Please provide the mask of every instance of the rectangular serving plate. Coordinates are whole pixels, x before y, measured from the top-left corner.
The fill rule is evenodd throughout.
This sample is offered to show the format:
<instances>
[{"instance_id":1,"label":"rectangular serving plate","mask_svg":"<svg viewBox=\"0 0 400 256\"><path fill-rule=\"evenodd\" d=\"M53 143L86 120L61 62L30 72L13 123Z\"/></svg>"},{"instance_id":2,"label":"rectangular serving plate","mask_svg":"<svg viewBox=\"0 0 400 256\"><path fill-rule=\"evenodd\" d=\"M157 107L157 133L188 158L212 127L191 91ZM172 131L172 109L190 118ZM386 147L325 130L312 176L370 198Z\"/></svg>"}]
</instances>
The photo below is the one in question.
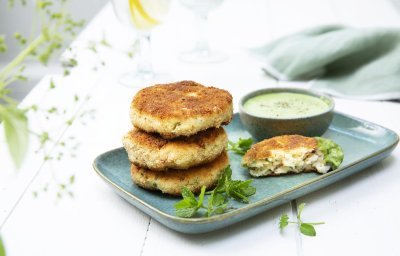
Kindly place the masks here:
<instances>
[{"instance_id":1,"label":"rectangular serving plate","mask_svg":"<svg viewBox=\"0 0 400 256\"><path fill-rule=\"evenodd\" d=\"M223 228L253 216L329 185L363 170L387 157L396 146L399 140L396 133L384 127L363 120L339 113L335 113L332 123L323 137L332 139L342 147L345 156L342 165L337 169L326 174L307 173L259 178L253 178L253 185L257 190L256 194L252 196L249 205L234 201L230 205L235 209L226 213L209 217L182 218L175 216L174 204L182 199L168 196L158 192L145 190L133 184L130 175L130 163L124 148L119 148L99 155L94 161L93 166L96 172L122 197L127 201L169 228L186 233L204 233ZM231 123L225 128L231 141L235 141L240 138L247 138L251 136L241 124L238 114L235 114ZM243 180L252 178L246 169L241 166L241 156L230 152L229 156L234 178Z\"/></svg>"}]
</instances>

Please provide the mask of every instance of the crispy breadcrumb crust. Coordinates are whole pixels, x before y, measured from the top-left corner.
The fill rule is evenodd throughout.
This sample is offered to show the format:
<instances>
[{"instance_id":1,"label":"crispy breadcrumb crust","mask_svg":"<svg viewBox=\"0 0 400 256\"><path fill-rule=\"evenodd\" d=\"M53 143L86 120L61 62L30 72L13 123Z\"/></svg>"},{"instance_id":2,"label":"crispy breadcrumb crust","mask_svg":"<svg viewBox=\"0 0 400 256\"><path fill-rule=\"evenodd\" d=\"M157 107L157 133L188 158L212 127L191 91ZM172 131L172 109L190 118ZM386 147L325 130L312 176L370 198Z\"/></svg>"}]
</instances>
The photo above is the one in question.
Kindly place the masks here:
<instances>
[{"instance_id":1,"label":"crispy breadcrumb crust","mask_svg":"<svg viewBox=\"0 0 400 256\"><path fill-rule=\"evenodd\" d=\"M222 153L226 147L228 138L226 133L222 127L218 128L211 128L189 137L180 137L169 140L162 138L159 134L153 133L147 133L137 129L133 129L124 136L123 140L123 144L128 154L129 160L136 165L157 171L165 171L168 169L185 169L212 161Z\"/></svg>"},{"instance_id":2,"label":"crispy breadcrumb crust","mask_svg":"<svg viewBox=\"0 0 400 256\"><path fill-rule=\"evenodd\" d=\"M246 153L243 158L242 164L248 164L254 161L266 159L267 158L273 156L272 151L278 150L285 151L289 151L294 150L300 148L305 148L315 150L317 149L318 143L316 139L311 137L307 137L299 135L281 135L283 136L278 136L268 139L264 140L253 145Z\"/></svg>"},{"instance_id":3,"label":"crispy breadcrumb crust","mask_svg":"<svg viewBox=\"0 0 400 256\"><path fill-rule=\"evenodd\" d=\"M182 81L174 83L154 85L140 90L134 97L132 101L130 114L131 120L134 126L148 132L155 132L160 134L165 138L172 138L180 136L189 136L212 127L219 127L227 124L231 121L233 113L232 98L231 94L227 91L213 87L207 87L193 81Z\"/></svg>"},{"instance_id":4,"label":"crispy breadcrumb crust","mask_svg":"<svg viewBox=\"0 0 400 256\"><path fill-rule=\"evenodd\" d=\"M206 186L207 190L214 188L220 176L229 164L229 158L225 150L221 155L211 162L200 166L190 168L186 170L170 170L166 172L160 172L154 171L140 167L134 164L131 164L131 176L134 183L143 188L151 190L158 190L164 193L176 196L180 196L184 186L194 193L198 193L201 189L202 186Z\"/></svg>"}]
</instances>

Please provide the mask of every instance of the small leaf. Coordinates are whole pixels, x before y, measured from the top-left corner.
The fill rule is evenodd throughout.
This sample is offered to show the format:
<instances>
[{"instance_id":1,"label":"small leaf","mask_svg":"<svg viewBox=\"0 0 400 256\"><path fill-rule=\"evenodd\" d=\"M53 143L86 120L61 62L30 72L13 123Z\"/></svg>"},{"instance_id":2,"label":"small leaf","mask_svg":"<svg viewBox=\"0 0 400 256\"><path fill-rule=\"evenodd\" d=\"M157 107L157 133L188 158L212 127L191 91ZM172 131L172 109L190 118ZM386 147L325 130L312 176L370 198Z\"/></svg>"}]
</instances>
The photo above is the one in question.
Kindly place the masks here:
<instances>
[{"instance_id":1,"label":"small leaf","mask_svg":"<svg viewBox=\"0 0 400 256\"><path fill-rule=\"evenodd\" d=\"M236 143L231 141L228 141L228 145L227 150L233 151L235 153L240 155L244 155L251 147L251 146L253 143L253 139L251 138L244 139L240 138L239 139Z\"/></svg>"},{"instance_id":2,"label":"small leaf","mask_svg":"<svg viewBox=\"0 0 400 256\"><path fill-rule=\"evenodd\" d=\"M193 208L188 208L176 209L176 215L179 217L187 218L191 217L196 213L197 209L192 207Z\"/></svg>"},{"instance_id":3,"label":"small leaf","mask_svg":"<svg viewBox=\"0 0 400 256\"><path fill-rule=\"evenodd\" d=\"M196 208L197 206L197 202L196 200L194 201L189 198L186 198L176 203L175 206L176 209L191 208L191 207Z\"/></svg>"},{"instance_id":4,"label":"small leaf","mask_svg":"<svg viewBox=\"0 0 400 256\"><path fill-rule=\"evenodd\" d=\"M2 240L0 236L0 256L5 256L6 254L5 248Z\"/></svg>"},{"instance_id":5,"label":"small leaf","mask_svg":"<svg viewBox=\"0 0 400 256\"><path fill-rule=\"evenodd\" d=\"M255 194L256 192L256 188L252 186L247 186L249 187L241 188L241 190L242 194L246 196L250 196Z\"/></svg>"},{"instance_id":6,"label":"small leaf","mask_svg":"<svg viewBox=\"0 0 400 256\"><path fill-rule=\"evenodd\" d=\"M50 89L54 89L56 87L54 82L52 78L50 81Z\"/></svg>"},{"instance_id":7,"label":"small leaf","mask_svg":"<svg viewBox=\"0 0 400 256\"><path fill-rule=\"evenodd\" d=\"M4 35L0 35L0 53L3 53L7 51L7 46L5 42L5 38Z\"/></svg>"},{"instance_id":8,"label":"small leaf","mask_svg":"<svg viewBox=\"0 0 400 256\"><path fill-rule=\"evenodd\" d=\"M182 196L184 199L188 198L196 200L194 195L187 187L183 187L182 190Z\"/></svg>"},{"instance_id":9,"label":"small leaf","mask_svg":"<svg viewBox=\"0 0 400 256\"><path fill-rule=\"evenodd\" d=\"M3 125L6 139L10 153L17 168L19 168L21 164L26 153L28 143L29 139L27 119L25 115L25 111L19 109L15 106L9 106L5 107L0 104L0 117L3 122Z\"/></svg>"},{"instance_id":10,"label":"small leaf","mask_svg":"<svg viewBox=\"0 0 400 256\"><path fill-rule=\"evenodd\" d=\"M227 202L227 197L225 195L221 194L215 194L214 198L213 196L212 205L216 207L217 207L221 205L222 205Z\"/></svg>"},{"instance_id":11,"label":"small leaf","mask_svg":"<svg viewBox=\"0 0 400 256\"><path fill-rule=\"evenodd\" d=\"M287 226L288 224L288 222L289 218L287 214L282 214L284 215L281 215L279 223L279 227L281 230Z\"/></svg>"},{"instance_id":12,"label":"small leaf","mask_svg":"<svg viewBox=\"0 0 400 256\"><path fill-rule=\"evenodd\" d=\"M220 214L224 213L227 207L227 204L224 204L216 208L213 212L215 214Z\"/></svg>"},{"instance_id":13,"label":"small leaf","mask_svg":"<svg viewBox=\"0 0 400 256\"><path fill-rule=\"evenodd\" d=\"M314 227L312 227L314 226L306 223L301 223L300 228L301 233L308 236L316 236L316 232Z\"/></svg>"},{"instance_id":14,"label":"small leaf","mask_svg":"<svg viewBox=\"0 0 400 256\"><path fill-rule=\"evenodd\" d=\"M298 207L298 210L297 217L300 221L301 219L301 215L303 210L305 206L305 203L301 203Z\"/></svg>"},{"instance_id":15,"label":"small leaf","mask_svg":"<svg viewBox=\"0 0 400 256\"><path fill-rule=\"evenodd\" d=\"M226 191L225 190L226 183L230 180L231 173L231 169L230 166L229 166L225 168L224 172L223 172L218 180L218 182L216 188L213 190L218 192L222 191Z\"/></svg>"},{"instance_id":16,"label":"small leaf","mask_svg":"<svg viewBox=\"0 0 400 256\"><path fill-rule=\"evenodd\" d=\"M197 207L200 208L202 206L204 198L206 187L207 186L202 186L200 195L199 196L198 202L197 203Z\"/></svg>"},{"instance_id":17,"label":"small leaf","mask_svg":"<svg viewBox=\"0 0 400 256\"><path fill-rule=\"evenodd\" d=\"M192 217L197 211L199 207L199 204L194 195L190 190L183 186L182 191L182 195L183 199L175 204L176 215L180 217ZM205 187L204 189L203 195L204 197Z\"/></svg>"}]
</instances>

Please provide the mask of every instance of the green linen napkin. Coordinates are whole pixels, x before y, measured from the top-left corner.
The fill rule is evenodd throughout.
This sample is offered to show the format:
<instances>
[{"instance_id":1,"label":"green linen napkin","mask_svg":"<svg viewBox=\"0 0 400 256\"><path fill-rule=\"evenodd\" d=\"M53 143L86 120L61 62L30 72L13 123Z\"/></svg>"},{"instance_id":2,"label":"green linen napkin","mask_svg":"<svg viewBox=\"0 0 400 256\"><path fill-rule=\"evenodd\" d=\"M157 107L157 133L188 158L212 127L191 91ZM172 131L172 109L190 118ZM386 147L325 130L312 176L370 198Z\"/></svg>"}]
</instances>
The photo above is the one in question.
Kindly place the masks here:
<instances>
[{"instance_id":1,"label":"green linen napkin","mask_svg":"<svg viewBox=\"0 0 400 256\"><path fill-rule=\"evenodd\" d=\"M375 28L371 29L352 28L334 25L330 25L307 30L302 32L279 39L265 46L251 50L262 59L265 71L280 80L307 80L315 78L312 82L312 88L337 96L360 99L383 100L400 99L400 29Z\"/></svg>"}]
</instances>

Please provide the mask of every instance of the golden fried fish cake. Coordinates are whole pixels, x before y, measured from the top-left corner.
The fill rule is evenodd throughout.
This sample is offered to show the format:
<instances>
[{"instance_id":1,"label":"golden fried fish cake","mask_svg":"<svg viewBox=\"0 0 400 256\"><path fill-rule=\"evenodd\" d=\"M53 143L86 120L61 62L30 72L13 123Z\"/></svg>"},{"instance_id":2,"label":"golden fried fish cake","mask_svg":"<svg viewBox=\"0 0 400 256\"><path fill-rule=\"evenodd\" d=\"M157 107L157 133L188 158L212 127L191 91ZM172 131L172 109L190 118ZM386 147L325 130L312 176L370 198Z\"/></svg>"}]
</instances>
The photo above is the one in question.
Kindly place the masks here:
<instances>
[{"instance_id":1,"label":"golden fried fish cake","mask_svg":"<svg viewBox=\"0 0 400 256\"><path fill-rule=\"evenodd\" d=\"M126 134L123 139L123 144L128 154L129 160L136 165L157 171L164 171L168 169L185 169L212 161L223 152L227 144L227 135L223 127L207 129L189 137L180 137L169 140L162 138L159 134L153 133L147 133L138 129L134 129Z\"/></svg>"},{"instance_id":2,"label":"golden fried fish cake","mask_svg":"<svg viewBox=\"0 0 400 256\"><path fill-rule=\"evenodd\" d=\"M211 189L215 187L220 176L229 164L229 160L226 151L225 151L212 162L195 167L190 168L186 170L170 170L166 172L162 172L154 171L140 167L134 164L131 164L131 176L134 183L143 188L151 190L159 190L164 193L180 197L183 187L186 187L194 193L198 193L201 189L202 186L206 186L207 190Z\"/></svg>"},{"instance_id":3,"label":"golden fried fish cake","mask_svg":"<svg viewBox=\"0 0 400 256\"><path fill-rule=\"evenodd\" d=\"M174 83L154 85L140 90L135 96L131 104L130 113L131 120L134 126L147 132L155 132L168 139L180 136L189 136L212 127L219 127L230 122L233 114L232 97L228 91L212 87L207 87L193 81L182 81Z\"/></svg>"},{"instance_id":4,"label":"golden fried fish cake","mask_svg":"<svg viewBox=\"0 0 400 256\"><path fill-rule=\"evenodd\" d=\"M321 173L325 173L332 167L324 162L324 155L318 148L318 142L316 138L306 137L298 135L283 135L264 140L255 144L247 151L242 160L242 165L250 169L250 174L257 177L262 176L274 176L289 173L299 173L305 171L316 171Z\"/></svg>"}]
</instances>

